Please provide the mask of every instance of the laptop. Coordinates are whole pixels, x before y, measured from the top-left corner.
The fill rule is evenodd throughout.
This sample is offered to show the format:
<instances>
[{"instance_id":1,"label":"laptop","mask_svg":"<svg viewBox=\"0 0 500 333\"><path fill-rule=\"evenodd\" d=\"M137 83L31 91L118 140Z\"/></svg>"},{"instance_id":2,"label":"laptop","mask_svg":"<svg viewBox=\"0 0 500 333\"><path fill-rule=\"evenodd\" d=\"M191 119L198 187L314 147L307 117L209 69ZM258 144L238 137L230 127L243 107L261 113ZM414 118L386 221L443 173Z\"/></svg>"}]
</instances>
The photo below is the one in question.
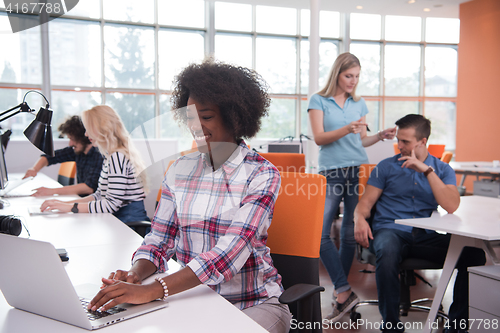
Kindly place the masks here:
<instances>
[{"instance_id":1,"label":"laptop","mask_svg":"<svg viewBox=\"0 0 500 333\"><path fill-rule=\"evenodd\" d=\"M0 265L2 272L0 276L0 288L7 302L13 307L89 330L97 329L169 306L167 302L157 300L146 304L137 305L127 304L121 304L109 310L105 313L87 311L85 302L91 301L78 296L70 280L55 248L51 243L16 237L11 235L0 234ZM26 267L37 274L27 274Z\"/></svg>"},{"instance_id":2,"label":"laptop","mask_svg":"<svg viewBox=\"0 0 500 333\"><path fill-rule=\"evenodd\" d=\"M22 189L18 191L13 191L16 189L20 186L33 179L33 177L28 177L24 179L10 180L8 181L6 186L4 190L0 190L0 197L16 197L29 196L33 193L33 189L28 191L26 189Z\"/></svg>"}]
</instances>

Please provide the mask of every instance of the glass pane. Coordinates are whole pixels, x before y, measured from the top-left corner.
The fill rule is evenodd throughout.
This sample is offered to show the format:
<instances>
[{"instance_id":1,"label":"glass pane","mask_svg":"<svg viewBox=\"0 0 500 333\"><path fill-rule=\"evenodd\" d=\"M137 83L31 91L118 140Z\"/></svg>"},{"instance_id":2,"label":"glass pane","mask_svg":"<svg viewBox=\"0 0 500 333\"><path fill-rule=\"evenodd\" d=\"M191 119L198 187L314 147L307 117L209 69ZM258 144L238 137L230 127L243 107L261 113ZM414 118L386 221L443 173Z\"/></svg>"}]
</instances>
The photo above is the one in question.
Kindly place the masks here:
<instances>
[{"instance_id":1,"label":"glass pane","mask_svg":"<svg viewBox=\"0 0 500 333\"><path fill-rule=\"evenodd\" d=\"M191 149L193 138L187 129L181 127L173 118L173 113L171 112L170 95L162 94L160 97L160 138L166 138L173 139L177 140L179 152L184 151Z\"/></svg>"},{"instance_id":2,"label":"glass pane","mask_svg":"<svg viewBox=\"0 0 500 333\"><path fill-rule=\"evenodd\" d=\"M381 16L373 14L368 14L350 13L350 37L353 39L381 40Z\"/></svg>"},{"instance_id":3,"label":"glass pane","mask_svg":"<svg viewBox=\"0 0 500 333\"><path fill-rule=\"evenodd\" d=\"M31 92L26 97L26 101L30 108L35 110L34 114L24 113L20 113L0 123L2 128L8 128L12 130L11 138L26 139L23 133L26 128L35 118L36 113L39 111L40 107L45 107L46 103L42 96L34 92ZM28 90L20 89L0 89L0 110L7 110L21 103ZM55 111L51 105L50 109Z\"/></svg>"},{"instance_id":4,"label":"glass pane","mask_svg":"<svg viewBox=\"0 0 500 333\"><path fill-rule=\"evenodd\" d=\"M139 28L131 26L124 26L108 25L104 27L105 55L105 85L111 87L138 88L154 88L154 74L155 60L154 37L154 29L150 28Z\"/></svg>"},{"instance_id":5,"label":"glass pane","mask_svg":"<svg viewBox=\"0 0 500 333\"><path fill-rule=\"evenodd\" d=\"M366 121L370 130L370 132L368 132L368 135L372 135L376 134L379 130L379 122L380 106L380 102L378 101L365 101L369 112L366 116ZM385 126L388 127L390 126Z\"/></svg>"},{"instance_id":6,"label":"glass pane","mask_svg":"<svg viewBox=\"0 0 500 333\"><path fill-rule=\"evenodd\" d=\"M215 57L219 60L249 68L252 68L252 37L248 35L243 35L217 34L215 37Z\"/></svg>"},{"instance_id":7,"label":"glass pane","mask_svg":"<svg viewBox=\"0 0 500 333\"><path fill-rule=\"evenodd\" d=\"M114 109L120 116L127 130L131 135L133 137L143 138L142 131L135 131L141 134L135 137L133 131L138 127L145 124L155 116L155 95L136 94L114 93L106 93L106 99L105 103ZM150 133L155 133L155 129L148 125L147 132ZM155 136L155 134L150 136Z\"/></svg>"},{"instance_id":8,"label":"glass pane","mask_svg":"<svg viewBox=\"0 0 500 333\"><path fill-rule=\"evenodd\" d=\"M339 38L340 34L340 13L331 11L320 11L320 21L319 32L321 37L335 38ZM302 36L309 36L310 32L310 10L304 9L301 12L301 24L300 31Z\"/></svg>"},{"instance_id":9,"label":"glass pane","mask_svg":"<svg viewBox=\"0 0 500 333\"><path fill-rule=\"evenodd\" d=\"M326 83L331 67L338 55L338 46L336 42L324 41L320 42L319 49L319 67L318 90L322 88ZM301 42L301 94L308 94L309 80L309 41L303 39Z\"/></svg>"},{"instance_id":10,"label":"glass pane","mask_svg":"<svg viewBox=\"0 0 500 333\"><path fill-rule=\"evenodd\" d=\"M385 18L385 40L404 41L412 41L417 42L421 41L422 30L421 29L421 23L422 19L420 17L398 16L387 15Z\"/></svg>"},{"instance_id":11,"label":"glass pane","mask_svg":"<svg viewBox=\"0 0 500 333\"><path fill-rule=\"evenodd\" d=\"M295 8L273 7L256 5L256 30L259 32L267 33L286 34L293 35L297 34L297 11Z\"/></svg>"},{"instance_id":12,"label":"glass pane","mask_svg":"<svg viewBox=\"0 0 500 333\"><path fill-rule=\"evenodd\" d=\"M299 100L300 102L300 108L301 112L300 117L301 128L300 129L300 133L304 135L308 135L309 131L309 119L307 109L308 105L308 101L307 98L303 98Z\"/></svg>"},{"instance_id":13,"label":"glass pane","mask_svg":"<svg viewBox=\"0 0 500 333\"><path fill-rule=\"evenodd\" d=\"M458 54L456 49L449 47L426 47L425 52L425 96L434 96L455 97L457 94L457 62Z\"/></svg>"},{"instance_id":14,"label":"glass pane","mask_svg":"<svg viewBox=\"0 0 500 333\"><path fill-rule=\"evenodd\" d=\"M198 63L202 61L204 57L204 40L203 33L195 32L186 32L163 30L159 30L159 84L161 89L170 90L175 75L179 74L180 71L190 63L194 62ZM174 45L182 46L181 48L171 47Z\"/></svg>"},{"instance_id":15,"label":"glass pane","mask_svg":"<svg viewBox=\"0 0 500 333\"><path fill-rule=\"evenodd\" d=\"M103 0L103 15L105 19L121 21L128 21L150 23L154 23L154 0L143 0L139 1L133 0Z\"/></svg>"},{"instance_id":16,"label":"glass pane","mask_svg":"<svg viewBox=\"0 0 500 333\"><path fill-rule=\"evenodd\" d=\"M420 59L421 55L419 46L386 45L385 50L385 95L392 96L419 96L420 68Z\"/></svg>"},{"instance_id":17,"label":"glass pane","mask_svg":"<svg viewBox=\"0 0 500 333\"><path fill-rule=\"evenodd\" d=\"M380 44L352 43L350 46L350 52L359 58L361 65L361 70L359 82L355 94L367 96L369 95L374 96L380 95L380 65L381 61L380 52Z\"/></svg>"},{"instance_id":18,"label":"glass pane","mask_svg":"<svg viewBox=\"0 0 500 333\"><path fill-rule=\"evenodd\" d=\"M277 139L289 136L295 136L295 114L296 100L287 98L272 98L271 104L268 117L262 119L262 125L257 137L259 139Z\"/></svg>"},{"instance_id":19,"label":"glass pane","mask_svg":"<svg viewBox=\"0 0 500 333\"><path fill-rule=\"evenodd\" d=\"M57 129L60 123L61 123L69 116L80 114L82 111L87 110L96 105L102 104L101 92L88 92L66 91L52 91L51 95L52 95L51 107L54 111L52 121L52 130L54 137L58 138L59 134Z\"/></svg>"},{"instance_id":20,"label":"glass pane","mask_svg":"<svg viewBox=\"0 0 500 333\"><path fill-rule=\"evenodd\" d=\"M453 102L425 102L425 116L431 120L431 134L429 139L429 143L434 144L445 144L446 150L455 150L456 132L456 104Z\"/></svg>"},{"instance_id":21,"label":"glass pane","mask_svg":"<svg viewBox=\"0 0 500 333\"><path fill-rule=\"evenodd\" d=\"M451 43L459 43L460 27L460 20L451 18L426 18L426 42Z\"/></svg>"},{"instance_id":22,"label":"glass pane","mask_svg":"<svg viewBox=\"0 0 500 333\"><path fill-rule=\"evenodd\" d=\"M159 24L173 26L177 26L201 28L205 28L205 1L201 0L185 0L181 1L177 0L158 0L158 14L159 12L158 18Z\"/></svg>"},{"instance_id":23,"label":"glass pane","mask_svg":"<svg viewBox=\"0 0 500 333\"><path fill-rule=\"evenodd\" d=\"M71 20L58 19L50 22L50 35L49 35L51 83L55 85L88 86L101 86L101 36L99 23Z\"/></svg>"},{"instance_id":24,"label":"glass pane","mask_svg":"<svg viewBox=\"0 0 500 333\"><path fill-rule=\"evenodd\" d=\"M100 0L80 0L76 6L68 13L68 15L79 16L94 18L100 18Z\"/></svg>"},{"instance_id":25,"label":"glass pane","mask_svg":"<svg viewBox=\"0 0 500 333\"><path fill-rule=\"evenodd\" d=\"M4 48L0 54L0 82L11 83L20 83L41 84L42 79L42 75L40 30L39 26L15 33L12 32L9 20L6 14L0 12L0 38L3 48L8 45L8 53ZM19 104L19 102L11 106Z\"/></svg>"},{"instance_id":26,"label":"glass pane","mask_svg":"<svg viewBox=\"0 0 500 333\"><path fill-rule=\"evenodd\" d=\"M408 114L419 114L420 103L415 101L386 101L385 104L384 116L384 120L383 129L387 128L394 127L396 121Z\"/></svg>"},{"instance_id":27,"label":"glass pane","mask_svg":"<svg viewBox=\"0 0 500 333\"><path fill-rule=\"evenodd\" d=\"M296 43L294 39L278 38L257 38L256 47L256 69L258 73L262 75L269 85L273 93L295 93L296 85Z\"/></svg>"},{"instance_id":28,"label":"glass pane","mask_svg":"<svg viewBox=\"0 0 500 333\"><path fill-rule=\"evenodd\" d=\"M331 11L320 11L320 37L340 38L340 13Z\"/></svg>"},{"instance_id":29,"label":"glass pane","mask_svg":"<svg viewBox=\"0 0 500 333\"><path fill-rule=\"evenodd\" d=\"M219 2L215 2L215 28L225 30L248 31L252 31L252 6L249 4L242 4Z\"/></svg>"}]
</instances>

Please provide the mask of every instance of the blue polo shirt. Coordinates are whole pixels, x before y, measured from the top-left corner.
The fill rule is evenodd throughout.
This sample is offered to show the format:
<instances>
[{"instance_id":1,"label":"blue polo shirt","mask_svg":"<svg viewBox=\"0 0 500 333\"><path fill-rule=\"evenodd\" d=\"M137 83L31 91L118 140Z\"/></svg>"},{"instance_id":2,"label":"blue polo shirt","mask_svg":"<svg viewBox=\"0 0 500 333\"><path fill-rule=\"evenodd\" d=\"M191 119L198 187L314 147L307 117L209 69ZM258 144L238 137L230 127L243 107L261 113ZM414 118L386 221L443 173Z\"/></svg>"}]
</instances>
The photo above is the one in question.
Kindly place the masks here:
<instances>
[{"instance_id":1,"label":"blue polo shirt","mask_svg":"<svg viewBox=\"0 0 500 333\"><path fill-rule=\"evenodd\" d=\"M367 183L384 191L382 193L376 204L376 212L373 220L372 227L374 231L384 228L389 228L396 229L408 232L412 232L412 227L394 223L396 219L423 218L430 217L433 211L437 209L438 204L433 194L429 183L427 179L423 174L410 169L401 167L404 161L398 161L402 154L399 154L381 161L373 170ZM434 168L435 172L445 185L456 185L456 178L455 173L451 167L446 163L429 154L424 163Z\"/></svg>"},{"instance_id":2,"label":"blue polo shirt","mask_svg":"<svg viewBox=\"0 0 500 333\"><path fill-rule=\"evenodd\" d=\"M368 157L362 144L360 134L355 134L351 133L336 141L319 147L319 171L360 165L368 162ZM310 99L309 103L308 110L313 109L322 110L324 113L323 123L325 132L336 130L354 121L356 121L367 114L368 110L365 102L362 98L356 103L350 95L347 99L342 109L332 97L325 98L315 93Z\"/></svg>"}]
</instances>

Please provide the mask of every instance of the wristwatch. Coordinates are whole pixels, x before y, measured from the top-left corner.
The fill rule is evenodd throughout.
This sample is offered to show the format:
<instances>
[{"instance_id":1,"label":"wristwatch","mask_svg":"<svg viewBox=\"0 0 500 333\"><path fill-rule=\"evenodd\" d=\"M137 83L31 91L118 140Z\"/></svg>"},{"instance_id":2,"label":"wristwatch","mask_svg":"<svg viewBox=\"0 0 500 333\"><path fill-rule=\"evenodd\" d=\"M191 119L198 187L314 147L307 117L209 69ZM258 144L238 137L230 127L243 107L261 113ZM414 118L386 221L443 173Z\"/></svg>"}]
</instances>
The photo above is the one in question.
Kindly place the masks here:
<instances>
[{"instance_id":1,"label":"wristwatch","mask_svg":"<svg viewBox=\"0 0 500 333\"><path fill-rule=\"evenodd\" d=\"M79 213L78 207L78 203L74 203L73 208L72 206L71 212L75 213Z\"/></svg>"},{"instance_id":2,"label":"wristwatch","mask_svg":"<svg viewBox=\"0 0 500 333\"><path fill-rule=\"evenodd\" d=\"M426 178L430 173L431 173L435 171L433 167L432 166L428 166L430 167L423 173Z\"/></svg>"}]
</instances>

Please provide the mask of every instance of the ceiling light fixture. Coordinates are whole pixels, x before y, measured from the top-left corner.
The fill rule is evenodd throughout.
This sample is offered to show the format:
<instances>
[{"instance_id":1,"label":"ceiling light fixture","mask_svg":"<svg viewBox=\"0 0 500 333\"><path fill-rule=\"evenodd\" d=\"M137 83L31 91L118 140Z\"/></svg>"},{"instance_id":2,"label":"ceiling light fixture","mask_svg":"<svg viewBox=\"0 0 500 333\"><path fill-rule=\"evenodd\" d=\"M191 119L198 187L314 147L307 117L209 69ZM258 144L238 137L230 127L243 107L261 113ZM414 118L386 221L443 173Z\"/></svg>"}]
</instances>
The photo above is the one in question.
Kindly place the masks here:
<instances>
[{"instance_id":1,"label":"ceiling light fixture","mask_svg":"<svg viewBox=\"0 0 500 333\"><path fill-rule=\"evenodd\" d=\"M425 12L429 12L432 11L428 8L424 8L423 11Z\"/></svg>"},{"instance_id":2,"label":"ceiling light fixture","mask_svg":"<svg viewBox=\"0 0 500 333\"><path fill-rule=\"evenodd\" d=\"M416 0L409 0L408 3L408 4L412 4L416 2Z\"/></svg>"},{"instance_id":3,"label":"ceiling light fixture","mask_svg":"<svg viewBox=\"0 0 500 333\"><path fill-rule=\"evenodd\" d=\"M363 9L363 6L358 5L357 7L356 5L356 9L360 9L358 10Z\"/></svg>"}]
</instances>

